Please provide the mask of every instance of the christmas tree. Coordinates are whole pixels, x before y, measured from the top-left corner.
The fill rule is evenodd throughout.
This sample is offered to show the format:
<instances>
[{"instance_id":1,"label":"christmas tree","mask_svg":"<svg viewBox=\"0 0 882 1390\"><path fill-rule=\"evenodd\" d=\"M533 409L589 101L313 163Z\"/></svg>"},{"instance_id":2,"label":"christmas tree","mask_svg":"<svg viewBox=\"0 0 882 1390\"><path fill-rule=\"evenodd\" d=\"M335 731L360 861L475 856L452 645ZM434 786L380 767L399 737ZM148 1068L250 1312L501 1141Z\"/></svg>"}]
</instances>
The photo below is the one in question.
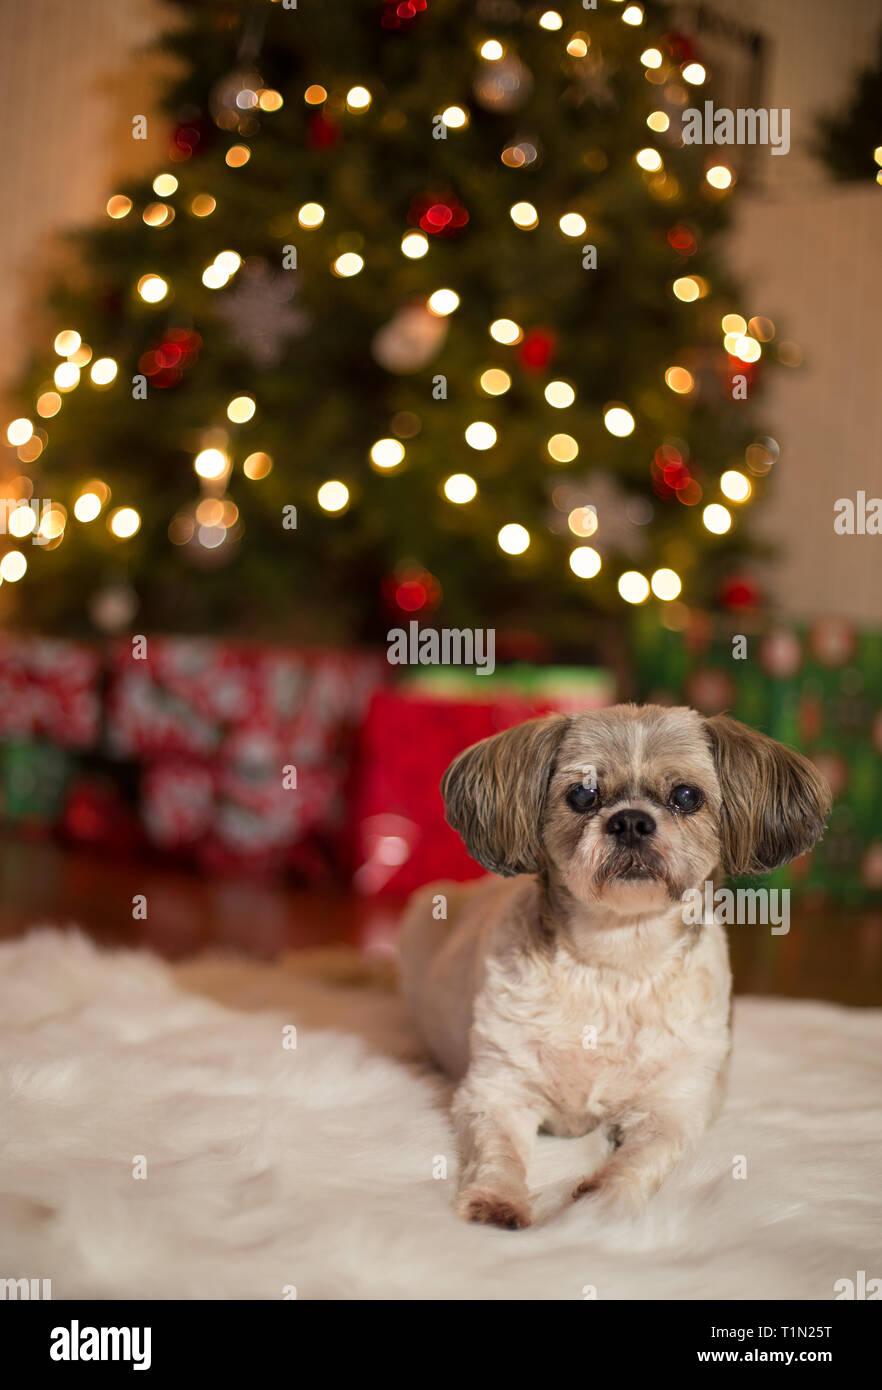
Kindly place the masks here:
<instances>
[{"instance_id":1,"label":"christmas tree","mask_svg":"<svg viewBox=\"0 0 882 1390\"><path fill-rule=\"evenodd\" d=\"M773 324L747 315L718 252L734 179L721 150L682 144L682 111L706 100L710 75L663 5L568 3L553 11L511 0L276 0L176 0L180 23L161 40L179 66L162 105L169 119L169 156L154 177L114 191L100 226L78 237L80 273L54 288L55 354L39 350L23 384L23 415L9 426L7 553L0 562L6 618L56 630L217 631L328 640L371 640L411 616L453 626L495 625L502 634L534 633L559 654L585 653L647 603L673 617L685 604L713 606L738 579L746 545L741 512L778 455L751 400L763 358L775 352ZM146 117L132 113L135 139Z\"/></svg>"},{"instance_id":2,"label":"christmas tree","mask_svg":"<svg viewBox=\"0 0 882 1390\"><path fill-rule=\"evenodd\" d=\"M865 180L871 177L882 184L882 73L882 33L880 33L874 63L859 73L845 110L823 116L818 123L817 153L837 181Z\"/></svg>"}]
</instances>

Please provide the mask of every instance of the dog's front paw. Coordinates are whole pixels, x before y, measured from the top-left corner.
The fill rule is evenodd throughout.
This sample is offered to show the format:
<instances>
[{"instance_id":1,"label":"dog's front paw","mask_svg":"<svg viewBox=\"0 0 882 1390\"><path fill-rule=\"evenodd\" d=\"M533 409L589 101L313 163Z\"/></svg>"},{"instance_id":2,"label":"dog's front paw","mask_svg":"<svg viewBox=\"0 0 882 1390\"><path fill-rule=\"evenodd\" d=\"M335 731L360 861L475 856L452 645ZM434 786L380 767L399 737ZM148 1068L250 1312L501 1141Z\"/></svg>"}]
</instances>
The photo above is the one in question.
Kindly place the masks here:
<instances>
[{"instance_id":1,"label":"dog's front paw","mask_svg":"<svg viewBox=\"0 0 882 1390\"><path fill-rule=\"evenodd\" d=\"M510 1192L497 1191L486 1187L467 1187L457 1195L453 1209L464 1219L470 1222L494 1225L507 1229L523 1229L532 1223L532 1215L528 1201Z\"/></svg>"}]
</instances>

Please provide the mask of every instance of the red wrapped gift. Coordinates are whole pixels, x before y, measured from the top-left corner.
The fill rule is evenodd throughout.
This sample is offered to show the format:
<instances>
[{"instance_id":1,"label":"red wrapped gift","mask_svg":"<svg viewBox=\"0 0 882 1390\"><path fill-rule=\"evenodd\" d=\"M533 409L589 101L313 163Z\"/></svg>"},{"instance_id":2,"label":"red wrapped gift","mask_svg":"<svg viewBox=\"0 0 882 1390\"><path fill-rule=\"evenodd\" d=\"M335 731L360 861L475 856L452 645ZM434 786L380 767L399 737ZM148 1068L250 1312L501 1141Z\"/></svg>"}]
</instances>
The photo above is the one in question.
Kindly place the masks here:
<instances>
[{"instance_id":1,"label":"red wrapped gift","mask_svg":"<svg viewBox=\"0 0 882 1390\"><path fill-rule=\"evenodd\" d=\"M93 749L99 741L101 713L101 656L98 648L69 641L6 634L0 640L0 740L15 740L44 737L57 746L72 749Z\"/></svg>"},{"instance_id":2,"label":"red wrapped gift","mask_svg":"<svg viewBox=\"0 0 882 1390\"><path fill-rule=\"evenodd\" d=\"M346 782L351 773L352 742L371 692L385 676L387 665L380 657L357 652L295 651L174 638L151 638L142 657L127 643L118 645L113 657L109 736L113 750L145 763L141 787L142 814L149 836L157 846L196 858L208 869L264 871L288 867L311 878L321 865L325 875L340 864Z\"/></svg>"},{"instance_id":3,"label":"red wrapped gift","mask_svg":"<svg viewBox=\"0 0 882 1390\"><path fill-rule=\"evenodd\" d=\"M548 710L551 706L512 696L492 702L465 703L388 689L374 695L362 734L356 810L354 819L356 864L352 883L359 893L406 893L436 878L467 880L484 872L469 856L458 835L446 824L439 786L442 775L453 758L468 745Z\"/></svg>"}]
</instances>

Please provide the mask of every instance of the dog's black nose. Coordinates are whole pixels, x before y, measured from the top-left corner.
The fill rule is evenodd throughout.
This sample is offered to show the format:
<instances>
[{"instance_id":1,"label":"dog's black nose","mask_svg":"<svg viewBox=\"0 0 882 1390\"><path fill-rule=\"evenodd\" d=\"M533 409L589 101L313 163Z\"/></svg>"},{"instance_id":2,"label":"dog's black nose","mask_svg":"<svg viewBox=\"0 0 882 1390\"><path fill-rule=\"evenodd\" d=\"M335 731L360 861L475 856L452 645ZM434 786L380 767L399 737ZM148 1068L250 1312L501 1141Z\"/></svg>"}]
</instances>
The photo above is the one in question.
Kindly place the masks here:
<instances>
[{"instance_id":1,"label":"dog's black nose","mask_svg":"<svg viewBox=\"0 0 882 1390\"><path fill-rule=\"evenodd\" d=\"M617 813L610 817L606 824L606 833L616 836L625 844L633 845L656 832L656 823L652 816L645 811L634 809L627 809Z\"/></svg>"}]
</instances>

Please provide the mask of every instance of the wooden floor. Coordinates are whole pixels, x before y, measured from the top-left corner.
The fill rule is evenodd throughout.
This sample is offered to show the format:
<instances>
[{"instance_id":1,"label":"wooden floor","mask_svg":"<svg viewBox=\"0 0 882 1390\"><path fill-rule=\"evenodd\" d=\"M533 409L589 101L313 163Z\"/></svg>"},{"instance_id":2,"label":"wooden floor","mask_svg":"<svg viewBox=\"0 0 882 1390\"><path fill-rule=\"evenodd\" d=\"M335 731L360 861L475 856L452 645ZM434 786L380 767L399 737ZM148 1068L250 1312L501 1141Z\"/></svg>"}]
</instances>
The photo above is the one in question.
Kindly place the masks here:
<instances>
[{"instance_id":1,"label":"wooden floor","mask_svg":"<svg viewBox=\"0 0 882 1390\"><path fill-rule=\"evenodd\" d=\"M52 843L6 840L0 847L0 938L19 936L36 924L78 925L93 938L108 945L146 946L169 959L191 958L209 950L229 950L269 960L293 949L341 943L372 949L386 949L392 945L403 900L388 898L365 900L345 892L298 891L277 883L217 877L211 879L153 864L110 860L64 849ZM790 934L774 937L767 926L737 926L729 929L736 992L824 999L857 1006L882 1005L882 910L810 912L793 904ZM134 920L132 902L136 894L147 897L147 919Z\"/></svg>"}]
</instances>

